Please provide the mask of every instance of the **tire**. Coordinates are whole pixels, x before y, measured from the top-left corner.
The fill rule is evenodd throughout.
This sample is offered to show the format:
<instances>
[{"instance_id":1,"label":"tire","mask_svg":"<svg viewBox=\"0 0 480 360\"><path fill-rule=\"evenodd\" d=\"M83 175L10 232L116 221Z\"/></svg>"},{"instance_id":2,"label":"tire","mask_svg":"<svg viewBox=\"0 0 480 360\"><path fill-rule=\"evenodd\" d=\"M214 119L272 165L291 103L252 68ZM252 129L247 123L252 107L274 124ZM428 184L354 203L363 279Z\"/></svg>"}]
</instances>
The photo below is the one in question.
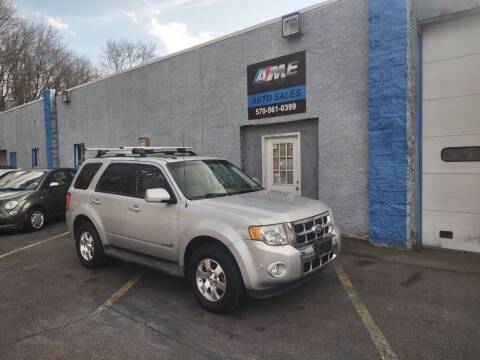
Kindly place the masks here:
<instances>
[{"instance_id":1,"label":"tire","mask_svg":"<svg viewBox=\"0 0 480 360\"><path fill-rule=\"evenodd\" d=\"M34 232L41 230L45 225L46 221L46 215L44 209L43 209L39 207L33 207L28 211L27 215L26 222L25 226L27 231Z\"/></svg>"},{"instance_id":2,"label":"tire","mask_svg":"<svg viewBox=\"0 0 480 360\"><path fill-rule=\"evenodd\" d=\"M107 258L104 252L100 237L95 227L91 223L85 222L79 226L75 234L76 251L80 261L85 268L97 268L103 266L106 262Z\"/></svg>"},{"instance_id":3,"label":"tire","mask_svg":"<svg viewBox=\"0 0 480 360\"><path fill-rule=\"evenodd\" d=\"M214 244L208 244L201 247L194 252L189 262L188 269L188 279L196 300L208 311L216 313L225 313L233 310L241 305L245 297L246 292L241 274L236 262L232 255L227 251L219 246Z\"/></svg>"}]
</instances>

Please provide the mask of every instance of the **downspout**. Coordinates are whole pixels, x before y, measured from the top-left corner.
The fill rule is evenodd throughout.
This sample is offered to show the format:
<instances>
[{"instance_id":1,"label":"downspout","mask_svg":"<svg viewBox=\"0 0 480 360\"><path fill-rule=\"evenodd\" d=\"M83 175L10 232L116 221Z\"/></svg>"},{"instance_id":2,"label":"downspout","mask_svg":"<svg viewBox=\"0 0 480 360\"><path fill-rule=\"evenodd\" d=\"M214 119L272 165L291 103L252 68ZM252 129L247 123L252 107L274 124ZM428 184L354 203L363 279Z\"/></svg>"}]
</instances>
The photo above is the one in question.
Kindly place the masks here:
<instances>
[{"instance_id":1,"label":"downspout","mask_svg":"<svg viewBox=\"0 0 480 360\"><path fill-rule=\"evenodd\" d=\"M47 166L49 168L54 168L59 166L58 151L58 127L56 112L55 90L51 89L45 89L43 92L44 109L45 131L46 150ZM53 102L52 99L52 93L53 95Z\"/></svg>"}]
</instances>

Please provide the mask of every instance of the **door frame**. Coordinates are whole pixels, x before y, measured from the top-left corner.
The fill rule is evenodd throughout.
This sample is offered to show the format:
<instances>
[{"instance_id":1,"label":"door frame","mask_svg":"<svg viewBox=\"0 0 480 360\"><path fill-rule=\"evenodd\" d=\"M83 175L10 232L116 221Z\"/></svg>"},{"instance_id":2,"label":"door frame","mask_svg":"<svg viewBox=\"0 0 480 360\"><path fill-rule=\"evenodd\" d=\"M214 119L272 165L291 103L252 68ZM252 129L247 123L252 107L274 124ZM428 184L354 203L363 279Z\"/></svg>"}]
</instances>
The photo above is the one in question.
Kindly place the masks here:
<instances>
[{"instance_id":1,"label":"door frame","mask_svg":"<svg viewBox=\"0 0 480 360\"><path fill-rule=\"evenodd\" d=\"M265 135L262 135L261 145L262 157L262 184L266 189L267 181L267 158L266 160L267 151L266 142L271 139L287 137L297 137L298 148L297 151L297 164L298 174L297 172L298 186L299 190L298 193L301 197L302 191L301 168L301 132L290 132L288 133L281 133Z\"/></svg>"}]
</instances>

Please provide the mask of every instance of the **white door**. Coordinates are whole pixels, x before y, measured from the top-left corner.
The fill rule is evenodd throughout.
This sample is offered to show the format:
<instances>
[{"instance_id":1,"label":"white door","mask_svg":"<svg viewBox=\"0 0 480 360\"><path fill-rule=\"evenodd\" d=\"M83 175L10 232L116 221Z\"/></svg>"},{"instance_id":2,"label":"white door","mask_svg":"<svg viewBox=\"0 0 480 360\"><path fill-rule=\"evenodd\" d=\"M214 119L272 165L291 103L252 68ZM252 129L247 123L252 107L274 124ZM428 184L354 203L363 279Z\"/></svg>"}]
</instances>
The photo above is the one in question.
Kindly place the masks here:
<instances>
[{"instance_id":1,"label":"white door","mask_svg":"<svg viewBox=\"0 0 480 360\"><path fill-rule=\"evenodd\" d=\"M300 133L286 134L263 136L262 143L263 154L262 159L262 174L263 186L268 189L293 193L301 196L300 161Z\"/></svg>"},{"instance_id":2,"label":"white door","mask_svg":"<svg viewBox=\"0 0 480 360\"><path fill-rule=\"evenodd\" d=\"M431 25L424 29L423 36L423 157L422 161L423 173L422 199L423 243L427 245L469 251L480 252L480 16L476 15Z\"/></svg>"}]
</instances>

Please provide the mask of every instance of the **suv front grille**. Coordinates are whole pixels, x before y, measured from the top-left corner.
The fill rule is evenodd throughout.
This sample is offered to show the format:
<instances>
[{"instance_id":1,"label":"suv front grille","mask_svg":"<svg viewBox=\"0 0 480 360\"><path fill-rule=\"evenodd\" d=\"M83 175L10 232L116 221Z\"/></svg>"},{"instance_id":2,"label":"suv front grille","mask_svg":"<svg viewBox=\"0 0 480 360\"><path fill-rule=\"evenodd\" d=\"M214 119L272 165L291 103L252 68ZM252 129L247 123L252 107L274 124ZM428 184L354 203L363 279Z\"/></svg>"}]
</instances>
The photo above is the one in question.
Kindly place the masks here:
<instances>
[{"instance_id":1,"label":"suv front grille","mask_svg":"<svg viewBox=\"0 0 480 360\"><path fill-rule=\"evenodd\" d=\"M296 239L296 247L303 251L312 245L314 249L314 253L304 254L303 259L303 264L304 274L306 274L329 263L335 257L333 251L331 239L329 235L332 229L331 217L329 212L327 212L313 217L297 221L292 223Z\"/></svg>"},{"instance_id":2,"label":"suv front grille","mask_svg":"<svg viewBox=\"0 0 480 360\"><path fill-rule=\"evenodd\" d=\"M309 218L297 221L293 223L293 227L296 237L296 247L306 245L315 241L323 238L329 233L331 225L331 218L329 212L328 212ZM315 227L320 224L320 228L317 230Z\"/></svg>"}]
</instances>

